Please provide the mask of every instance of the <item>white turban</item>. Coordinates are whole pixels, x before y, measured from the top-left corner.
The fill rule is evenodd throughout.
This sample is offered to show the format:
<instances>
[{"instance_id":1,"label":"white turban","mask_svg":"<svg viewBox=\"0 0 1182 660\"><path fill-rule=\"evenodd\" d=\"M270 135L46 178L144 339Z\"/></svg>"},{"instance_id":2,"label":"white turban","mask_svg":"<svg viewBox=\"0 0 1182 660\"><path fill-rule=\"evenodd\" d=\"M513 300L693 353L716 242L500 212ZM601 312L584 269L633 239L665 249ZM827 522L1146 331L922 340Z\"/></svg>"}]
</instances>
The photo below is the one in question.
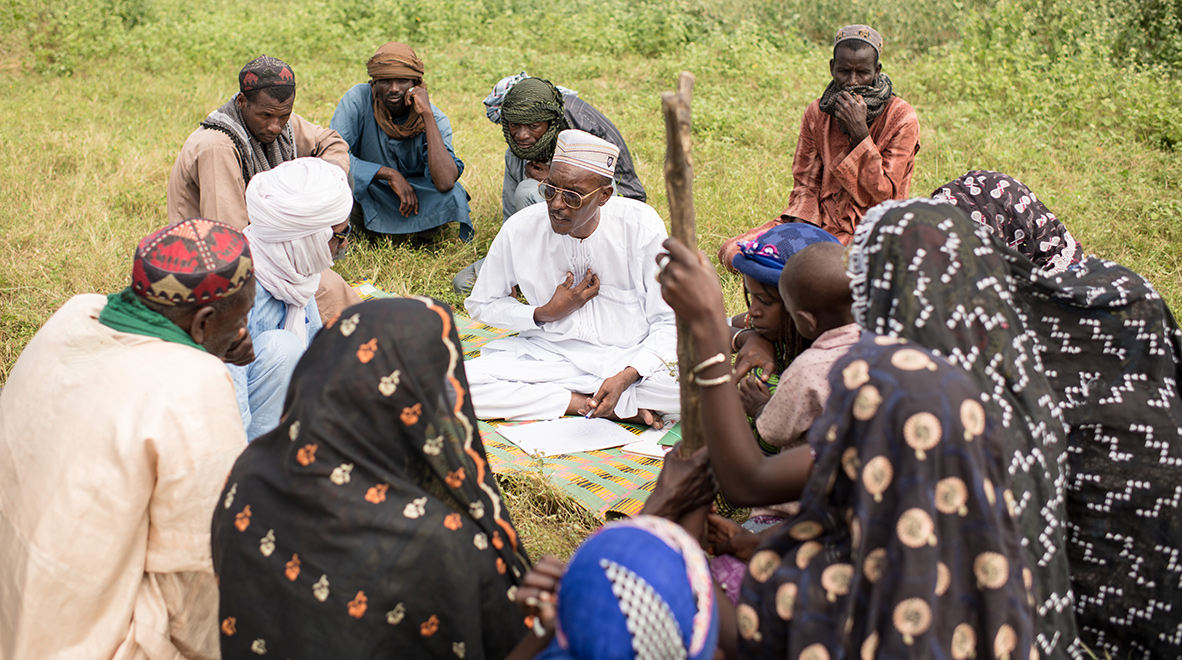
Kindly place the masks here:
<instances>
[{"instance_id":1,"label":"white turban","mask_svg":"<svg viewBox=\"0 0 1182 660\"><path fill-rule=\"evenodd\" d=\"M246 204L250 223L244 232L249 240L258 283L273 296L287 304L284 328L306 341L304 309L318 288L321 272L332 265L332 257L328 245L333 227L347 220L352 209L353 197L344 172L338 167L318 158L306 157L283 163L273 169L255 174L246 189Z\"/></svg>"},{"instance_id":2,"label":"white turban","mask_svg":"<svg viewBox=\"0 0 1182 660\"><path fill-rule=\"evenodd\" d=\"M598 174L612 179L619 154L619 148L613 144L594 135L580 130L568 129L559 133L551 163L566 163Z\"/></svg>"}]
</instances>

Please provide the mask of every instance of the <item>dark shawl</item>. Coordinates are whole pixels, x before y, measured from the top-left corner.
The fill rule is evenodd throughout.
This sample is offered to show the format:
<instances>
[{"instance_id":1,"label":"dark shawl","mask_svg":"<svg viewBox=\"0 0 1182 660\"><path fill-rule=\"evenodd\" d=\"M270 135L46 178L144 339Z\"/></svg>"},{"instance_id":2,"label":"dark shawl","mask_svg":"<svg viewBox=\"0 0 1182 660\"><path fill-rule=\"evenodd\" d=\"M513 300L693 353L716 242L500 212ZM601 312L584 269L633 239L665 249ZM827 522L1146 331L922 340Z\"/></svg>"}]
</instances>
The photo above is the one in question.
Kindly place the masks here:
<instances>
[{"instance_id":1,"label":"dark shawl","mask_svg":"<svg viewBox=\"0 0 1182 660\"><path fill-rule=\"evenodd\" d=\"M850 270L854 276L855 316L873 331L904 337L923 344L968 371L991 397L987 412L1008 427L1014 491L1029 555L1041 564L1034 570L1045 639L1039 641L1044 658L1073 652L1074 632L1064 598L1069 596L1063 564L1068 560L1075 615L1082 640L1096 653L1121 657L1177 657L1182 649L1182 563L1178 559L1182 541L1182 405L1177 392L1182 336L1168 308L1144 278L1117 264L1089 256L1076 268L1053 278L1007 246L988 228L974 223L949 204L925 200L884 203L868 214L851 245Z\"/></svg>"},{"instance_id":2,"label":"dark shawl","mask_svg":"<svg viewBox=\"0 0 1182 660\"><path fill-rule=\"evenodd\" d=\"M503 658L527 631L509 593L530 567L487 464L462 367L462 352L449 308L428 298L375 300L352 307L319 333L295 370L280 427L250 444L233 468L213 520L213 560L220 582L221 647L224 658L255 658L259 648L278 658Z\"/></svg>"},{"instance_id":3,"label":"dark shawl","mask_svg":"<svg viewBox=\"0 0 1182 660\"><path fill-rule=\"evenodd\" d=\"M976 222L991 228L1003 242L1032 261L1036 265L1052 274L1062 273L1081 261L1083 248L1071 235L1065 226L1026 186L1005 174L989 171L971 171L933 192L932 197L950 201Z\"/></svg>"},{"instance_id":4,"label":"dark shawl","mask_svg":"<svg viewBox=\"0 0 1182 660\"><path fill-rule=\"evenodd\" d=\"M738 612L742 657L817 660L844 658L1029 658L1035 630L1030 570L1025 565L1017 527L1007 510L1004 440L997 425L985 417L981 390L961 371L912 344L867 333L830 371L831 396L808 436L817 459L802 497L800 515L783 525L751 560Z\"/></svg>"}]
</instances>

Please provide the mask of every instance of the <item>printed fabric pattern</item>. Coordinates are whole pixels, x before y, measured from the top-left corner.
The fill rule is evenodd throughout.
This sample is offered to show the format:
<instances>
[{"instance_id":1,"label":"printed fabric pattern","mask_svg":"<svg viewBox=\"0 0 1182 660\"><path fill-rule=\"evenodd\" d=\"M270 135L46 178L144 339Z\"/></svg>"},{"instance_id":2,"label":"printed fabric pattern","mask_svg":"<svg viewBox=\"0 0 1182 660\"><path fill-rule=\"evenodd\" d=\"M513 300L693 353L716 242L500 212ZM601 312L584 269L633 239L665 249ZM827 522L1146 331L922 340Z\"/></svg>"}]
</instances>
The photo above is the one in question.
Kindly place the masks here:
<instances>
[{"instance_id":1,"label":"printed fabric pattern","mask_svg":"<svg viewBox=\"0 0 1182 660\"><path fill-rule=\"evenodd\" d=\"M1182 569L1178 558L1182 544L1182 405L1177 392L1182 336L1166 304L1143 277L1115 263L1089 256L1073 269L1053 277L1004 244L990 228L972 222L957 207L934 199L880 204L860 226L849 255L856 318L870 330L919 342L970 373L988 396L987 412L1006 428L1015 503L1034 571L1042 632L1038 643L1044 658L1081 653L1070 619L1076 618L1080 638L1094 654L1125 658L1177 657L1182 650L1182 610L1176 604Z\"/></svg>"},{"instance_id":2,"label":"printed fabric pattern","mask_svg":"<svg viewBox=\"0 0 1182 660\"><path fill-rule=\"evenodd\" d=\"M406 658L504 658L528 630L512 599L530 565L491 472L477 429L462 363L462 351L449 308L427 297L372 300L350 308L318 334L295 370L280 427L250 444L230 474L213 520L213 557L221 587L220 620L223 658L253 658L260 654L293 659L327 657L387 657L393 648Z\"/></svg>"},{"instance_id":3,"label":"printed fabric pattern","mask_svg":"<svg viewBox=\"0 0 1182 660\"><path fill-rule=\"evenodd\" d=\"M1010 514L1002 430L986 418L980 389L961 371L907 341L865 334L830 371L831 394L824 413L810 429L809 440L817 459L801 500L801 514L781 526L751 559L737 612L741 657L813 660L836 658L1032 658L1035 628L1031 570L1025 565L1018 529Z\"/></svg>"}]
</instances>

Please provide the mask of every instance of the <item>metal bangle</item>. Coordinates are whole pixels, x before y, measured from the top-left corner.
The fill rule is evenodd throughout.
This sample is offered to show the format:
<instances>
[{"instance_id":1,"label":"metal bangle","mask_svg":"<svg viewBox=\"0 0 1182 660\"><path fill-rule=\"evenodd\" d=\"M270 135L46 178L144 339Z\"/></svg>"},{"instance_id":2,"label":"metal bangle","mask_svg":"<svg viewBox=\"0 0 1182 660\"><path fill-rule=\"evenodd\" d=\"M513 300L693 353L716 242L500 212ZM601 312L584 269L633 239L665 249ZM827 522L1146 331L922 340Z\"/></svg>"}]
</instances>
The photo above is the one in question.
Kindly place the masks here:
<instances>
[{"instance_id":1,"label":"metal bangle","mask_svg":"<svg viewBox=\"0 0 1182 660\"><path fill-rule=\"evenodd\" d=\"M695 376L693 380L699 387L710 387L724 384L730 382L732 379L732 374L730 372L718 377L705 379Z\"/></svg>"},{"instance_id":2,"label":"metal bangle","mask_svg":"<svg viewBox=\"0 0 1182 660\"><path fill-rule=\"evenodd\" d=\"M709 358L708 358L691 369L691 374L695 376L711 366L725 362L728 356L721 352Z\"/></svg>"},{"instance_id":3,"label":"metal bangle","mask_svg":"<svg viewBox=\"0 0 1182 660\"><path fill-rule=\"evenodd\" d=\"M737 353L739 349L737 342L738 337L744 332L751 331L755 330L751 328L740 328L732 337L731 345L733 353Z\"/></svg>"}]
</instances>

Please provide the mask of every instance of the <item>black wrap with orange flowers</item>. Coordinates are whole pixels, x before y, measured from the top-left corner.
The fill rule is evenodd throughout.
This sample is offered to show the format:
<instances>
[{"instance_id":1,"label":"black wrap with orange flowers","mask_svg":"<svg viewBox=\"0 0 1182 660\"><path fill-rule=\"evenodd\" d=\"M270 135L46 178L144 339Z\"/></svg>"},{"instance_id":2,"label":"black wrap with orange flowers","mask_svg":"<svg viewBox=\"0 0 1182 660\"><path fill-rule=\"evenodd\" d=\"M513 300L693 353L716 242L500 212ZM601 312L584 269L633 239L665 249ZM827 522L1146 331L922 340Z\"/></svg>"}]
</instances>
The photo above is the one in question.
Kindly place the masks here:
<instances>
[{"instance_id":1,"label":"black wrap with orange flowers","mask_svg":"<svg viewBox=\"0 0 1182 660\"><path fill-rule=\"evenodd\" d=\"M350 308L320 332L295 370L280 427L250 444L231 472L213 519L213 559L220 582L220 630L223 658L281 657L294 659L332 657L503 658L526 633L525 621L512 602L512 593L530 565L487 463L469 397L460 344L449 307L426 297L370 301Z\"/></svg>"}]
</instances>

